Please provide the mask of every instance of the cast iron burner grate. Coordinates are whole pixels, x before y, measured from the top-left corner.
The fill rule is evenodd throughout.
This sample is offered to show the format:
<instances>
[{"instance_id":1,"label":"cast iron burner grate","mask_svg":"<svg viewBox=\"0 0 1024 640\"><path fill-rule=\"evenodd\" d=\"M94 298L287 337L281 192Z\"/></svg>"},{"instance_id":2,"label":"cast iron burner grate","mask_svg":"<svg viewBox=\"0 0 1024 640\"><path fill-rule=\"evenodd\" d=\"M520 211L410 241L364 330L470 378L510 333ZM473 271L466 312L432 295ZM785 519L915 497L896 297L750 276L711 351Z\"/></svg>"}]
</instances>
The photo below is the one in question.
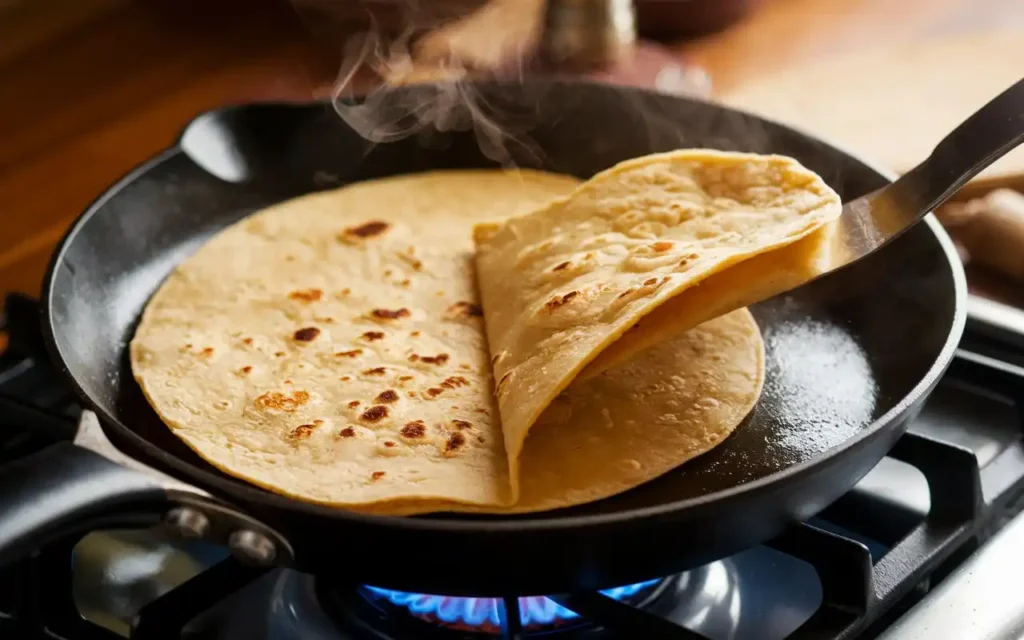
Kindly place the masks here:
<instances>
[{"instance_id":1,"label":"cast iron burner grate","mask_svg":"<svg viewBox=\"0 0 1024 640\"><path fill-rule=\"evenodd\" d=\"M867 545L854 537L806 523L793 526L765 546L809 563L819 577L823 599L819 608L788 637L792 640L811 638L844 640L869 635L895 611L900 611L979 545L979 540L1008 513L1017 511L1024 486L1024 448L1020 441L1019 411L1013 442L981 466L973 450L911 431L900 440L888 456L917 468L927 481L932 506L922 520L912 522L887 548L873 556ZM39 549L36 554L0 571L0 637L106 640L120 637L84 619L77 611L72 592L72 564L69 559L77 540L70 539ZM67 416L67 432L37 433L15 415L0 415L0 461L28 453L56 438L70 438L77 410L47 364L37 336L37 309L29 299L14 297L6 300L6 327L10 334L10 348L0 361L0 391ZM229 557L144 606L136 617L132 637L141 640L219 637L216 632L196 630L212 606L251 586L267 571L240 565ZM697 640L704 637L669 621L644 603L624 601L597 591L549 595L553 602L578 615L585 626L553 630L544 638L597 637ZM361 622L365 638L458 638L460 633L434 625L429 634L401 635L376 625L396 625L408 633L407 621L423 623L409 614L383 610L365 597L362 587L353 584L345 589L321 588L317 598L339 626ZM1019 368L973 351L959 350L947 376L1024 408L1024 379ZM867 504L853 491L825 510L820 520L855 529L858 522L888 520L884 505ZM516 596L501 598L494 638L523 639L529 636ZM376 614L363 615L342 592L364 594L360 601ZM181 631L191 622L192 634Z\"/></svg>"}]
</instances>

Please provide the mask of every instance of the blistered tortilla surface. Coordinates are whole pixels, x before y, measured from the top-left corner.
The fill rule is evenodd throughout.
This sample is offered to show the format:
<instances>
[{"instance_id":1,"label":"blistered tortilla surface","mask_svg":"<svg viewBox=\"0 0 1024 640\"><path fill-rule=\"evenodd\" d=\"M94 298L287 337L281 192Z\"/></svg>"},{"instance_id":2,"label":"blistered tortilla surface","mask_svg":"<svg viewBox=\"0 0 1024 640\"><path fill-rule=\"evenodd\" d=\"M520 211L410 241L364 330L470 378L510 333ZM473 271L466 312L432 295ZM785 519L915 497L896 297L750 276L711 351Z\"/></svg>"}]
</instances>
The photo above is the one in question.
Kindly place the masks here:
<instances>
[{"instance_id":1,"label":"blistered tortilla surface","mask_svg":"<svg viewBox=\"0 0 1024 640\"><path fill-rule=\"evenodd\" d=\"M474 276L470 224L526 212L573 188L576 179L537 172L468 171L429 173L364 182L284 202L249 217L217 234L171 274L148 304L130 349L133 372L148 400L175 435L217 468L270 490L317 503L344 506L410 498L433 498L485 505L509 504L512 498Z\"/></svg>"}]
</instances>

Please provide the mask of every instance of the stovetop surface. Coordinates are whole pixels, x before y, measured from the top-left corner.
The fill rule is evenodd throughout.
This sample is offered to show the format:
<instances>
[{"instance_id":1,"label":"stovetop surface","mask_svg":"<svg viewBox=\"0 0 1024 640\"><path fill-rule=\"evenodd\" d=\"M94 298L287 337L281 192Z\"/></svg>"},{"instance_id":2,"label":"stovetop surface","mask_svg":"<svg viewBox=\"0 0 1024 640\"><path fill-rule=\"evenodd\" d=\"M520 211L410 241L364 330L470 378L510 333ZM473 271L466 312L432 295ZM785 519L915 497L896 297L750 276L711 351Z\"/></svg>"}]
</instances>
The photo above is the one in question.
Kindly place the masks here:
<instances>
[{"instance_id":1,"label":"stovetop surface","mask_svg":"<svg viewBox=\"0 0 1024 640\"><path fill-rule=\"evenodd\" d=\"M44 549L35 557L0 570L0 637L45 637L63 640L139 637L248 640L407 638L537 637L541 630L545 639L663 637L722 639L851 638L876 637L905 617L908 610L1021 511L1024 469L1019 403L1024 400L1024 353L969 331L952 366L895 450L851 491L810 522L795 527L769 543L639 589L621 605L599 594L565 594L518 603L523 629L505 619L502 603L428 599L371 591L337 576L317 578L287 570L260 571L236 564L222 548L177 542L158 531L97 532ZM14 296L4 305L10 346L0 358L0 391L67 418L67 434L41 433L0 415L0 462L26 456L57 438L71 438L80 407L46 361L40 346L34 301ZM552 626L537 619L572 616ZM462 618L484 621L485 634Z\"/></svg>"}]
</instances>

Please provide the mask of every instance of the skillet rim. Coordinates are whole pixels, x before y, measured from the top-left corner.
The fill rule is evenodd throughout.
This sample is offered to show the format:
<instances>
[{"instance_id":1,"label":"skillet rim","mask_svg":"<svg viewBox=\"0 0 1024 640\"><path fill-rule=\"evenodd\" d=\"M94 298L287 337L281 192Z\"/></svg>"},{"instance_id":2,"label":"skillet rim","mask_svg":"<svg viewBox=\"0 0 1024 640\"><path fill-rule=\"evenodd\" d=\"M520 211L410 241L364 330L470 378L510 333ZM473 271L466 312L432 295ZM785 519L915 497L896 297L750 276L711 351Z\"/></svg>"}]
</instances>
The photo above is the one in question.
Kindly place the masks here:
<instances>
[{"instance_id":1,"label":"skillet rim","mask_svg":"<svg viewBox=\"0 0 1024 640\"><path fill-rule=\"evenodd\" d=\"M45 273L41 297L41 330L50 359L88 409L95 412L103 429L114 429L147 456L172 468L179 480L208 491L217 499L233 503L241 499L277 510L365 526L394 528L426 532L537 533L568 532L582 526L605 526L639 522L709 509L728 501L746 499L814 472L847 450L857 447L894 423L903 423L902 417L933 389L948 367L959 344L967 320L967 279L953 242L931 212L923 220L946 258L952 280L954 309L946 340L926 373L900 401L853 436L804 461L758 479L712 493L661 504L606 513L560 516L549 515L556 512L506 516L497 515L447 514L442 518L423 516L393 516L363 513L298 500L277 494L228 475L224 477L195 466L167 452L137 433L90 396L71 372L57 344L53 315L54 285L57 271L76 236L111 198L161 164L186 153L181 144L185 130L201 118L214 114L266 107L303 111L331 105L331 100L290 101L277 100L240 102L202 111L186 122L174 144L141 162L108 187L78 215L55 248ZM859 163L891 184L896 173L882 168L839 145L789 124L709 100L664 94L649 88L618 86L590 79L543 78L524 81L535 84L597 87L709 107L788 130ZM253 512L249 506L241 506L243 512ZM151 462L141 458L141 462L152 467ZM494 81L475 84L503 84Z\"/></svg>"}]
</instances>

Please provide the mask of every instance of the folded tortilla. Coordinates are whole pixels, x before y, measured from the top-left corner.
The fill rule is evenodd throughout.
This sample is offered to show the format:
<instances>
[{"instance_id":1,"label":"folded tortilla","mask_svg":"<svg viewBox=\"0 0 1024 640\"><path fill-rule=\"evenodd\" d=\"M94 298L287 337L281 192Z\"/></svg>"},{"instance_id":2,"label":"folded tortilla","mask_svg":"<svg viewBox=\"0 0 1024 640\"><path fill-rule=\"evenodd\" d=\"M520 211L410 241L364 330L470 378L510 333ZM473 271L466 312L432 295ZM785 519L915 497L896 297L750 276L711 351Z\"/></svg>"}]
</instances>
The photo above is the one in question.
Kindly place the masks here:
<instances>
[{"instance_id":1,"label":"folded tortilla","mask_svg":"<svg viewBox=\"0 0 1024 640\"><path fill-rule=\"evenodd\" d=\"M643 483L716 446L732 432L755 403L763 382L763 347L755 322L728 287L708 300L722 313L688 315L685 322L663 321L649 325L656 337L639 340L586 378L571 384L572 358L589 363L615 338L595 341L584 321L577 328L594 343L593 353L545 351L550 342L508 344L509 319L514 308L537 301L513 281L532 282L538 273L511 263L498 266L514 245L505 233L532 216L561 216L552 212L579 197L592 198L595 179L578 187L574 178L529 171L452 171L403 176L361 183L284 202L249 217L217 234L170 275L148 304L129 348L133 373L154 410L179 438L218 469L264 488L306 501L364 511L399 514L441 511L523 512L570 506L612 495ZM819 247L809 245L776 262L804 273ZM519 385L527 375L562 388L530 399ZM513 388L538 416L524 427L519 411L509 411L508 390ZM511 218L507 226L486 227L475 271L471 226ZM790 230L790 217L769 208L752 208L751 219L760 212ZM496 402L494 370L513 371L518 386L499 385ZM821 181L789 185L795 205ZM548 375L537 354L547 357L566 375ZM726 254L711 236L702 238L717 260ZM555 291L553 283L541 284L539 301ZM641 304L624 307L637 325ZM762 253L781 232L760 238ZM790 249L804 241L794 237L777 244ZM584 225L567 208L564 223ZM774 165L778 162L755 157L749 162ZM666 309L682 295L662 300ZM652 312L640 324L658 319Z\"/></svg>"},{"instance_id":2,"label":"folded tortilla","mask_svg":"<svg viewBox=\"0 0 1024 640\"><path fill-rule=\"evenodd\" d=\"M588 378L698 324L800 284L828 268L829 225L841 214L841 199L819 176L785 156L732 153L698 149L656 154L624 162L593 177L568 196L528 214L474 227L478 273L497 398L514 492L519 482L519 458L527 436L544 410L582 373Z\"/></svg>"}]
</instances>

